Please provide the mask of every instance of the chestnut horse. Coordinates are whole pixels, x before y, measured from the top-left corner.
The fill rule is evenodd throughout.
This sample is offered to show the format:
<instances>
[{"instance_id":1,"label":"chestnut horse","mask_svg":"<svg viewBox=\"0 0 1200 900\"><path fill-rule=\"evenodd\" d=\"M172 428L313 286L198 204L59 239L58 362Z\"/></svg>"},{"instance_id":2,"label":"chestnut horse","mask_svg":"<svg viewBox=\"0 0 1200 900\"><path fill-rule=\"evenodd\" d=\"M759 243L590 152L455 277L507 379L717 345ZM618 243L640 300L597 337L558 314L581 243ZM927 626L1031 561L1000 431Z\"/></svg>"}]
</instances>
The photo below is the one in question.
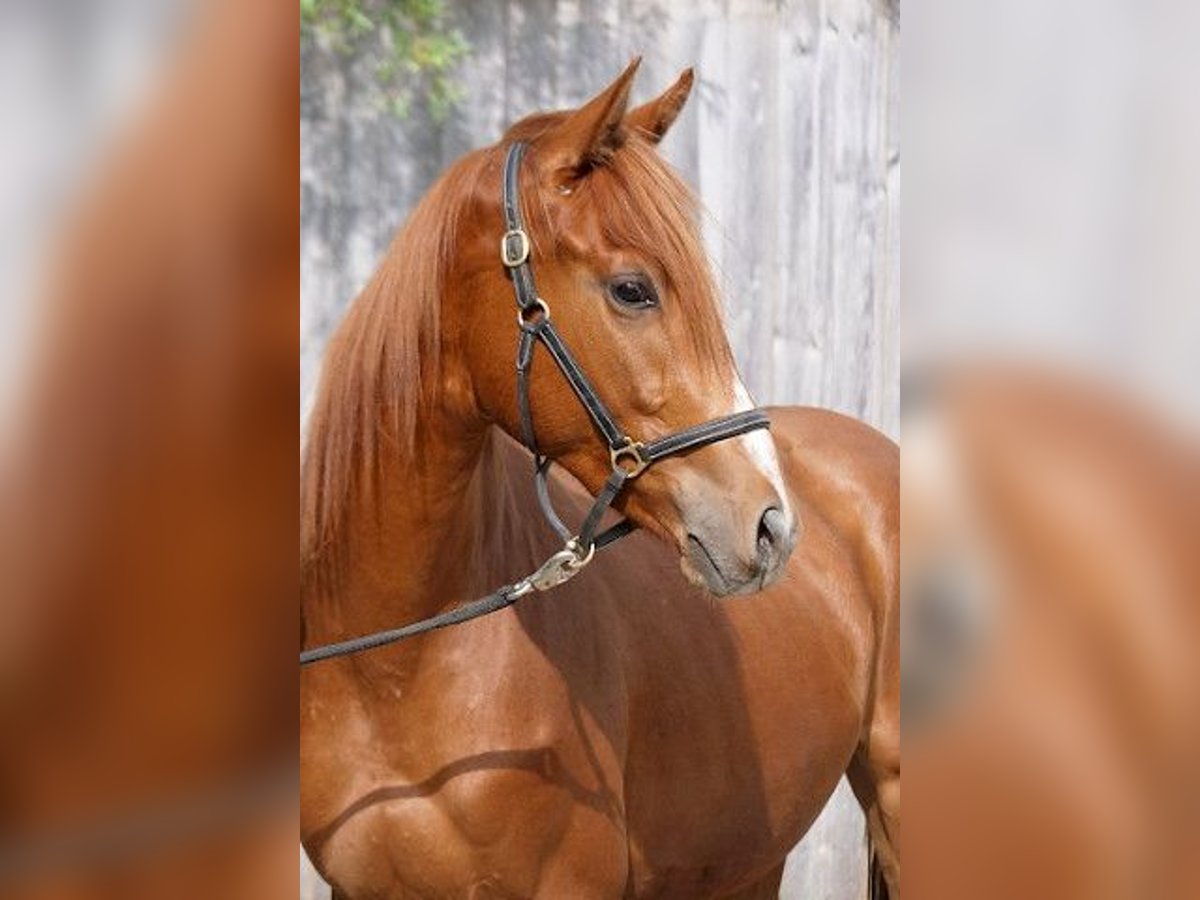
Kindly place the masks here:
<instances>
[{"instance_id":1,"label":"chestnut horse","mask_svg":"<svg viewBox=\"0 0 1200 900\"><path fill-rule=\"evenodd\" d=\"M630 485L616 506L642 529L602 554L571 583L483 619L303 670L301 681L301 829L304 846L338 897L776 897L786 855L812 823L844 772L864 805L878 862L897 893L899 808L898 453L893 443L864 425L828 411L773 409L771 427L663 461ZM654 149L689 96L691 71L645 106L627 109L636 61L608 88L576 111L534 115L513 126L498 145L470 154L450 169L418 207L331 342L311 423L302 476L302 599L306 646L321 644L434 615L524 575L558 547L536 511L529 453L511 438L520 433L513 366L517 333L511 287L500 259L502 161L511 141L528 143L520 181L539 288L592 383L628 432L647 440L750 406L724 335L692 198ZM609 454L564 379L544 358L533 368L531 394L538 445L594 494L610 472ZM559 503L581 512L588 498L565 478L552 485ZM784 517L766 536L761 522L770 509Z\"/></svg>"}]
</instances>

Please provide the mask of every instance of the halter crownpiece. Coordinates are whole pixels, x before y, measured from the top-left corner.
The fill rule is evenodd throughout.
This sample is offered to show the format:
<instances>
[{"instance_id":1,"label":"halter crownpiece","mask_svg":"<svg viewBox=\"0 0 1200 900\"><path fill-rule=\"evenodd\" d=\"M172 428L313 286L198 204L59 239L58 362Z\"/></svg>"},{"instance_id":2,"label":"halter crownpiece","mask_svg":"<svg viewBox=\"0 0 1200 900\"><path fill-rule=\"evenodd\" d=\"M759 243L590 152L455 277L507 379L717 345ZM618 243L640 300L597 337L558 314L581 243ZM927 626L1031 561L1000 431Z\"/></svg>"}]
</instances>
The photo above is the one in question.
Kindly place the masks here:
<instances>
[{"instance_id":1,"label":"halter crownpiece","mask_svg":"<svg viewBox=\"0 0 1200 900\"><path fill-rule=\"evenodd\" d=\"M518 311L519 339L517 356L518 406L524 443L534 455L538 501L548 522L566 543L565 550L577 553L577 565L565 573L564 581L585 566L596 546L602 547L632 530L633 526L626 519L599 534L594 533L602 517L626 484L660 460L769 426L769 419L762 410L754 409L716 418L646 443L635 439L621 429L563 340L552 320L549 304L537 294L531 263L531 241L524 227L519 190L519 174L527 145L519 141L509 146L504 165L502 204L506 230L500 244L501 261L511 274ZM546 478L552 460L540 453L536 442L529 391L529 377L537 341L545 347L608 445L612 472L575 536L551 506Z\"/></svg>"},{"instance_id":2,"label":"halter crownpiece","mask_svg":"<svg viewBox=\"0 0 1200 900\"><path fill-rule=\"evenodd\" d=\"M626 485L660 460L770 426L768 416L758 408L713 419L650 441L638 441L621 429L552 322L550 305L537 294L531 263L532 243L524 227L519 194L519 171L527 145L518 141L509 147L504 166L502 201L506 229L500 241L500 259L512 278L516 300L519 335L516 366L518 409L524 443L533 454L536 492L544 517L565 544L531 574L480 599L432 617L397 628L310 649L300 653L300 665L368 650L487 615L511 605L530 592L551 590L571 579L592 560L595 551L630 533L636 527L626 518L597 534L601 519ZM569 529L553 508L547 477L552 460L538 450L528 384L537 343L545 347L607 444L612 471L576 533Z\"/></svg>"}]
</instances>

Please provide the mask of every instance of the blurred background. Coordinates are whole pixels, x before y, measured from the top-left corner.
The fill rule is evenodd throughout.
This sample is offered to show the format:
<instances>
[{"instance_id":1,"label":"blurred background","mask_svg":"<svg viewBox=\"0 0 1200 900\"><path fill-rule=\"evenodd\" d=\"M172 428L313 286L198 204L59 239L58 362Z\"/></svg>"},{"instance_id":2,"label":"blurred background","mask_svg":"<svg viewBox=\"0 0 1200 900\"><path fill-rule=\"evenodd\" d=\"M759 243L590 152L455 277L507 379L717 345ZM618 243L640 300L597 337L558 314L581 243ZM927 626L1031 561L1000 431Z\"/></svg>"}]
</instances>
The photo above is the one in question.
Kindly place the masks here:
<instances>
[{"instance_id":1,"label":"blurred background","mask_svg":"<svg viewBox=\"0 0 1200 900\"><path fill-rule=\"evenodd\" d=\"M113 0L84 3L44 3L33 0L11 0L0 6L0 108L4 113L8 138L0 142L0 409L12 406L22 370L29 364L29 348L39 304L33 299L46 292L45 269L65 220L100 155L130 123L171 55L186 21L189 4L181 0Z\"/></svg>"},{"instance_id":2,"label":"blurred background","mask_svg":"<svg viewBox=\"0 0 1200 900\"><path fill-rule=\"evenodd\" d=\"M920 898L1186 899L1200 895L1200 601L1200 269L1195 262L1200 239L1200 59L1194 51L1200 8L1184 2L931 0L906 9L904 54L905 234L903 293L902 549L905 891Z\"/></svg>"},{"instance_id":3,"label":"blurred background","mask_svg":"<svg viewBox=\"0 0 1200 900\"><path fill-rule=\"evenodd\" d=\"M692 98L661 147L697 193L704 208L704 237L721 282L730 339L749 390L763 404L810 404L838 409L897 436L899 418L898 224L899 180L899 24L897 8L881 0L710 0L686 4L656 0L544 0L326 3L306 2L301 54L301 411L308 409L326 338L379 261L406 214L445 168L468 150L495 142L510 123L532 112L577 105L605 87L636 54L644 57L633 102L656 95L690 65L698 77ZM865 824L845 782L788 864L784 897L860 898L866 882ZM310 869L305 874L306 897L323 896Z\"/></svg>"},{"instance_id":4,"label":"blurred background","mask_svg":"<svg viewBox=\"0 0 1200 900\"><path fill-rule=\"evenodd\" d=\"M299 12L291 0L166 2L158 0L14 0L0 4L0 419L0 789L0 895L16 900L103 897L296 897L296 468L295 359L298 138L295 121Z\"/></svg>"}]
</instances>

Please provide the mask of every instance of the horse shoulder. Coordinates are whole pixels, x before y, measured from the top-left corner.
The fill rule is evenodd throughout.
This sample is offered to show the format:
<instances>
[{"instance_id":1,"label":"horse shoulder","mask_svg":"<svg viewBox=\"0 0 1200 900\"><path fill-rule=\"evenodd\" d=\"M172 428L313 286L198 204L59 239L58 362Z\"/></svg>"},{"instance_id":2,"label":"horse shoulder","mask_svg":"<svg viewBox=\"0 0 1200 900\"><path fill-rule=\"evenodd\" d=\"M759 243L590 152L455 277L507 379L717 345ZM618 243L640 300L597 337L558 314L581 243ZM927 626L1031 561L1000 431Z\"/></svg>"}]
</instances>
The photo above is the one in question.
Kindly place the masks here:
<instances>
[{"instance_id":1,"label":"horse shoulder","mask_svg":"<svg viewBox=\"0 0 1200 900\"><path fill-rule=\"evenodd\" d=\"M891 684L899 666L899 564L900 458L898 444L864 423L835 412L813 408L791 407L771 410L772 432L778 449L783 472L802 520L817 518L837 536L837 545L844 548L862 583L870 617L875 683L873 703L898 706L897 687Z\"/></svg>"},{"instance_id":2,"label":"horse shoulder","mask_svg":"<svg viewBox=\"0 0 1200 900\"><path fill-rule=\"evenodd\" d=\"M781 465L803 520L807 510L829 524L853 555L869 606L874 646L867 650L871 670L859 746L849 771L851 784L867 815L872 850L890 884L898 884L899 784L900 778L899 607L899 449L893 441L863 423L833 412L808 408L772 410L772 430L780 455Z\"/></svg>"},{"instance_id":3,"label":"horse shoulder","mask_svg":"<svg viewBox=\"0 0 1200 900\"><path fill-rule=\"evenodd\" d=\"M772 429L783 473L801 515L816 513L829 522L848 546L854 547L862 564L873 570L881 590L897 575L899 527L899 449L894 441L862 422L829 410L804 407L782 407L771 409Z\"/></svg>"}]
</instances>

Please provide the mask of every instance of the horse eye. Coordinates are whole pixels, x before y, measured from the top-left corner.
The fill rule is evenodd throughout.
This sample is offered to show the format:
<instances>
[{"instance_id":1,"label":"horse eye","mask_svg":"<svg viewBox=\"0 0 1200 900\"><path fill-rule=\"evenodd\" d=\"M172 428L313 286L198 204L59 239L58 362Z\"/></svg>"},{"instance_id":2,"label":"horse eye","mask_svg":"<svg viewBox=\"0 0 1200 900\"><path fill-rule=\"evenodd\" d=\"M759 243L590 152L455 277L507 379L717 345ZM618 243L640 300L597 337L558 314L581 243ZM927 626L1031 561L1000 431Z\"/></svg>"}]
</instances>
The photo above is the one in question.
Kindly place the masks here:
<instances>
[{"instance_id":1,"label":"horse eye","mask_svg":"<svg viewBox=\"0 0 1200 900\"><path fill-rule=\"evenodd\" d=\"M623 306L636 309L645 308L657 305L658 298L654 289L651 285L642 279L625 277L616 280L609 284L609 293L613 300Z\"/></svg>"}]
</instances>

